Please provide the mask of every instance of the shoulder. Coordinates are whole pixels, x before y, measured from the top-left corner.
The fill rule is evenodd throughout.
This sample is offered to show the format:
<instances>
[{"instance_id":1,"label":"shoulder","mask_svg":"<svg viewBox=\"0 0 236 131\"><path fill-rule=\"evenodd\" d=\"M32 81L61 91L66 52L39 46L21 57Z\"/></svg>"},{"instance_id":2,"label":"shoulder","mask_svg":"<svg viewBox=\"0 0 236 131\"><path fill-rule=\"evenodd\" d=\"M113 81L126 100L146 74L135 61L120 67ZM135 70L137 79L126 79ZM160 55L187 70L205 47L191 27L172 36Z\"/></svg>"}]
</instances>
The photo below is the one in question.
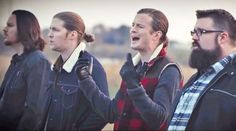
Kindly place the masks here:
<instances>
[{"instance_id":1,"label":"shoulder","mask_svg":"<svg viewBox=\"0 0 236 131\"><path fill-rule=\"evenodd\" d=\"M43 52L39 50L35 50L37 51L33 51L27 54L27 58L32 60L35 59L33 60L38 60L43 59L44 60L48 60L46 56L45 57L45 53L44 55Z\"/></svg>"},{"instance_id":2,"label":"shoulder","mask_svg":"<svg viewBox=\"0 0 236 131\"><path fill-rule=\"evenodd\" d=\"M177 63L173 62L171 62L167 57L165 61L166 61L166 63L164 67L163 67L159 75L159 78L163 76L163 75L165 76L180 77L178 78L183 79L182 72L180 67Z\"/></svg>"},{"instance_id":3,"label":"shoulder","mask_svg":"<svg viewBox=\"0 0 236 131\"><path fill-rule=\"evenodd\" d=\"M34 51L33 51L27 54L25 59L25 63L29 66L37 65L41 65L43 63L48 63L46 64L50 65L50 63L46 56L44 55L42 51L38 50Z\"/></svg>"},{"instance_id":4,"label":"shoulder","mask_svg":"<svg viewBox=\"0 0 236 131\"><path fill-rule=\"evenodd\" d=\"M96 68L103 68L101 64L97 58L93 55L86 51L85 50L82 56L82 58L86 58L91 59L92 57L93 61L93 67Z\"/></svg>"},{"instance_id":5,"label":"shoulder","mask_svg":"<svg viewBox=\"0 0 236 131\"><path fill-rule=\"evenodd\" d=\"M159 77L163 74L165 73L165 74L169 73L167 74L176 74L181 75L181 71L178 65L173 63L169 63L171 64L167 64L162 70Z\"/></svg>"}]
</instances>

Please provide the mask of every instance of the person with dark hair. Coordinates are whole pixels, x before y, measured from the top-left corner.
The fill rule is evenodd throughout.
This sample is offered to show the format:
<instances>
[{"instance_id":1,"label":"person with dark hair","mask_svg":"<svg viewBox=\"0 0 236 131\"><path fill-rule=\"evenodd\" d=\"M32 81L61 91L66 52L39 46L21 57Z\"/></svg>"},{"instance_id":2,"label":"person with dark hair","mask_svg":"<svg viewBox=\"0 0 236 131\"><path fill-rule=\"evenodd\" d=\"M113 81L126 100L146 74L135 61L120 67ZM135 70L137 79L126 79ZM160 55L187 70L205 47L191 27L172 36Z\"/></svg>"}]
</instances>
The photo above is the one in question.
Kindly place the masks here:
<instances>
[{"instance_id":1,"label":"person with dark hair","mask_svg":"<svg viewBox=\"0 0 236 131\"><path fill-rule=\"evenodd\" d=\"M77 69L77 73L81 89L95 110L107 121L114 124L114 130L158 130L165 122L170 111L170 107L174 99L176 93L181 87L182 76L177 64L170 61L166 55L166 49L168 41L166 36L168 29L168 21L165 15L159 10L149 8L145 8L138 11L133 23L130 32L131 48L139 53L132 59L131 54L127 54L127 59L120 71L120 74L122 78L121 86L113 100L110 99L98 90L96 85L89 73L90 61L85 59L79 59L79 68Z\"/></svg>"},{"instance_id":2,"label":"person with dark hair","mask_svg":"<svg viewBox=\"0 0 236 131\"><path fill-rule=\"evenodd\" d=\"M40 27L37 19L31 12L24 10L14 10L8 19L6 26L3 30L4 34L4 41L5 45L13 48L17 52L13 56L9 67L6 73L0 89L0 130L8 131L9 130L15 131L16 130L29 130L31 131L37 128L41 113L38 103L38 97L40 93L41 88L45 87L49 77L48 73L50 70L50 64L49 62L42 52L45 45L44 41L41 37Z\"/></svg>"},{"instance_id":3,"label":"person with dark hair","mask_svg":"<svg viewBox=\"0 0 236 131\"><path fill-rule=\"evenodd\" d=\"M73 12L60 12L53 17L48 35L49 39L49 45L52 50L60 53L60 55L57 59L53 66L51 71L49 83L50 83L48 88L45 92L45 97L40 97L44 100L42 105L44 106L44 115L42 119L41 130L47 130L49 131L54 130L58 131L83 130L100 130L104 127L106 123L102 117L95 113L91 107L90 103L88 102L83 94L79 89L78 79L76 75L75 69L77 68L79 58L86 58L92 60L91 70L90 70L92 77L95 81L98 86L98 90L104 93L107 97L109 96L107 83L106 74L102 66L97 59L86 51L85 52L86 44L82 41L91 42L95 40L92 35L85 33L85 26L83 21L81 17L77 14Z\"/></svg>"},{"instance_id":4,"label":"person with dark hair","mask_svg":"<svg viewBox=\"0 0 236 131\"><path fill-rule=\"evenodd\" d=\"M222 9L210 9L208 10L197 10L196 12L197 20L193 31L191 31L192 41L192 50L189 61L190 66L197 69L197 73L192 76L185 85L181 93L179 92L173 105L173 108L168 121L169 125L168 130L236 130L236 87L235 89L236 81L236 20L230 13Z\"/></svg>"}]
</instances>

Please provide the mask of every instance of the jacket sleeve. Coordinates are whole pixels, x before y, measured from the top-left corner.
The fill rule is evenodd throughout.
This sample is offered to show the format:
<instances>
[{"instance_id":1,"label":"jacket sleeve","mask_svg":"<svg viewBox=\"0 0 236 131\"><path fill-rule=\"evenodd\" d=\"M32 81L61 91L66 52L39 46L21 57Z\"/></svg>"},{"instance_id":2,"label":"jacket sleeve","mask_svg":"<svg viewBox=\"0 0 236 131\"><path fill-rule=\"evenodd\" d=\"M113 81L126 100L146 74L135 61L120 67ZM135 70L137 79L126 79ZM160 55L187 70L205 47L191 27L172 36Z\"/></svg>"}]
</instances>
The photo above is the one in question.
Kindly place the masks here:
<instances>
[{"instance_id":1,"label":"jacket sleeve","mask_svg":"<svg viewBox=\"0 0 236 131\"><path fill-rule=\"evenodd\" d=\"M94 69L92 73L92 76L94 80L97 85L97 86L101 92L102 92L107 96L109 96L108 86L106 74L104 70L101 65L96 65L98 64L94 65Z\"/></svg>"},{"instance_id":2,"label":"jacket sleeve","mask_svg":"<svg viewBox=\"0 0 236 131\"><path fill-rule=\"evenodd\" d=\"M113 118L112 119L113 113L109 110L113 110L113 105L112 107L113 101L109 98L108 87L108 86L105 72L101 66L99 65L94 65L92 75L90 78L79 82L80 89L81 89L84 94L84 96L88 99L92 106L93 110L95 110L95 112L91 113L87 119L85 120L89 122L83 122L88 124L84 125L81 126L88 127L95 126L103 128L107 122L111 122ZM83 129L83 127L79 128L82 129ZM91 125L86 125L89 124Z\"/></svg>"},{"instance_id":3,"label":"jacket sleeve","mask_svg":"<svg viewBox=\"0 0 236 131\"><path fill-rule=\"evenodd\" d=\"M97 113L107 122L113 123L114 121L117 117L118 116L116 104L117 99L119 96L119 91L117 94L115 98L111 100L110 98L101 91L100 92L99 87L97 83L95 83L94 78L90 77L81 81L79 81L80 87L83 93L89 101L92 106L92 107L95 111Z\"/></svg>"},{"instance_id":4,"label":"jacket sleeve","mask_svg":"<svg viewBox=\"0 0 236 131\"><path fill-rule=\"evenodd\" d=\"M147 95L145 91L142 87L138 87L133 89L127 89L129 95L132 100L134 105L137 109L146 123L151 129L155 130L159 129L162 123L165 122L169 114L170 108L176 94L177 90L178 89L179 89L181 78L181 76L179 70L175 67L177 66L168 66L162 73L157 86L154 93L153 100Z\"/></svg>"},{"instance_id":5,"label":"jacket sleeve","mask_svg":"<svg viewBox=\"0 0 236 131\"><path fill-rule=\"evenodd\" d=\"M41 105L38 105L38 98L40 90L48 82L48 74L50 70L50 64L46 59L40 58L38 60L30 61L27 63L26 68L25 80L27 84L27 91L26 100L24 106L25 106L23 115L22 116L19 122L18 126L18 130L31 130L35 129L38 123L41 113L38 107Z\"/></svg>"}]
</instances>

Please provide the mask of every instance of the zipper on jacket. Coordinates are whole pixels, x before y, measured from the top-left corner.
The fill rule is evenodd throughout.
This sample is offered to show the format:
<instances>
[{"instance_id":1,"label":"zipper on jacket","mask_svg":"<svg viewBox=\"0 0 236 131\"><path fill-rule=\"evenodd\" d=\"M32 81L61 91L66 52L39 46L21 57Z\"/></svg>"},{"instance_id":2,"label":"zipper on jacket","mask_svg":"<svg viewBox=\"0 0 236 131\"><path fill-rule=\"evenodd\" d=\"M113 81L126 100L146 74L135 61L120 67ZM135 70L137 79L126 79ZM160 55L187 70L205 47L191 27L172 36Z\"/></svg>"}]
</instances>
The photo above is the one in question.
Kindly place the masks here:
<instances>
[{"instance_id":1,"label":"zipper on jacket","mask_svg":"<svg viewBox=\"0 0 236 131\"><path fill-rule=\"evenodd\" d=\"M197 104L203 95L204 94L205 94L208 89L209 91L209 88L217 82L220 78L226 74L226 72L222 74L210 85L200 94L194 106L191 116L190 115L189 122L191 119L191 117L197 105ZM186 128L187 130L188 125Z\"/></svg>"},{"instance_id":2,"label":"zipper on jacket","mask_svg":"<svg viewBox=\"0 0 236 131\"><path fill-rule=\"evenodd\" d=\"M221 74L211 85L210 85L200 94L197 100L193 109L193 112L197 104L201 98L206 92L208 89L209 91L209 88L217 82L222 76L226 74L226 73Z\"/></svg>"},{"instance_id":3,"label":"zipper on jacket","mask_svg":"<svg viewBox=\"0 0 236 131\"><path fill-rule=\"evenodd\" d=\"M213 91L222 93L236 98L236 95L234 95L230 93L223 90L217 89L210 89L210 91Z\"/></svg>"}]
</instances>

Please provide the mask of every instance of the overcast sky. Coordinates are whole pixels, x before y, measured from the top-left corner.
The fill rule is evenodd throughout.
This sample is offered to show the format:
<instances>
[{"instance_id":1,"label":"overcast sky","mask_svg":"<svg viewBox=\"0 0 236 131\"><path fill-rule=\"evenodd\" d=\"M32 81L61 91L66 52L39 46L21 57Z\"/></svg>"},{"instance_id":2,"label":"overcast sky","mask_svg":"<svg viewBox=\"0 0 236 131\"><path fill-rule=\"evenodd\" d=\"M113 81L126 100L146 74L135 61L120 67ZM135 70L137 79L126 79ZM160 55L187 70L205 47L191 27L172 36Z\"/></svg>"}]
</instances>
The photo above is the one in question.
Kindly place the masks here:
<instances>
[{"instance_id":1,"label":"overcast sky","mask_svg":"<svg viewBox=\"0 0 236 131\"><path fill-rule=\"evenodd\" d=\"M229 11L236 18L236 0L0 0L0 27L5 26L5 23L12 10L19 9L25 9L33 12L39 20L40 24L42 28L48 28L51 22L53 15L61 11L73 11L81 15L85 22L88 30L96 24L101 23L109 27L118 27L123 24L130 26L135 16L137 11L142 8L154 8L162 11L167 17L169 21L169 29L168 33L169 39L176 40L181 42L186 43L191 41L190 32L193 28L196 20L195 14L195 10L199 9L203 9L222 8Z\"/></svg>"}]
</instances>

